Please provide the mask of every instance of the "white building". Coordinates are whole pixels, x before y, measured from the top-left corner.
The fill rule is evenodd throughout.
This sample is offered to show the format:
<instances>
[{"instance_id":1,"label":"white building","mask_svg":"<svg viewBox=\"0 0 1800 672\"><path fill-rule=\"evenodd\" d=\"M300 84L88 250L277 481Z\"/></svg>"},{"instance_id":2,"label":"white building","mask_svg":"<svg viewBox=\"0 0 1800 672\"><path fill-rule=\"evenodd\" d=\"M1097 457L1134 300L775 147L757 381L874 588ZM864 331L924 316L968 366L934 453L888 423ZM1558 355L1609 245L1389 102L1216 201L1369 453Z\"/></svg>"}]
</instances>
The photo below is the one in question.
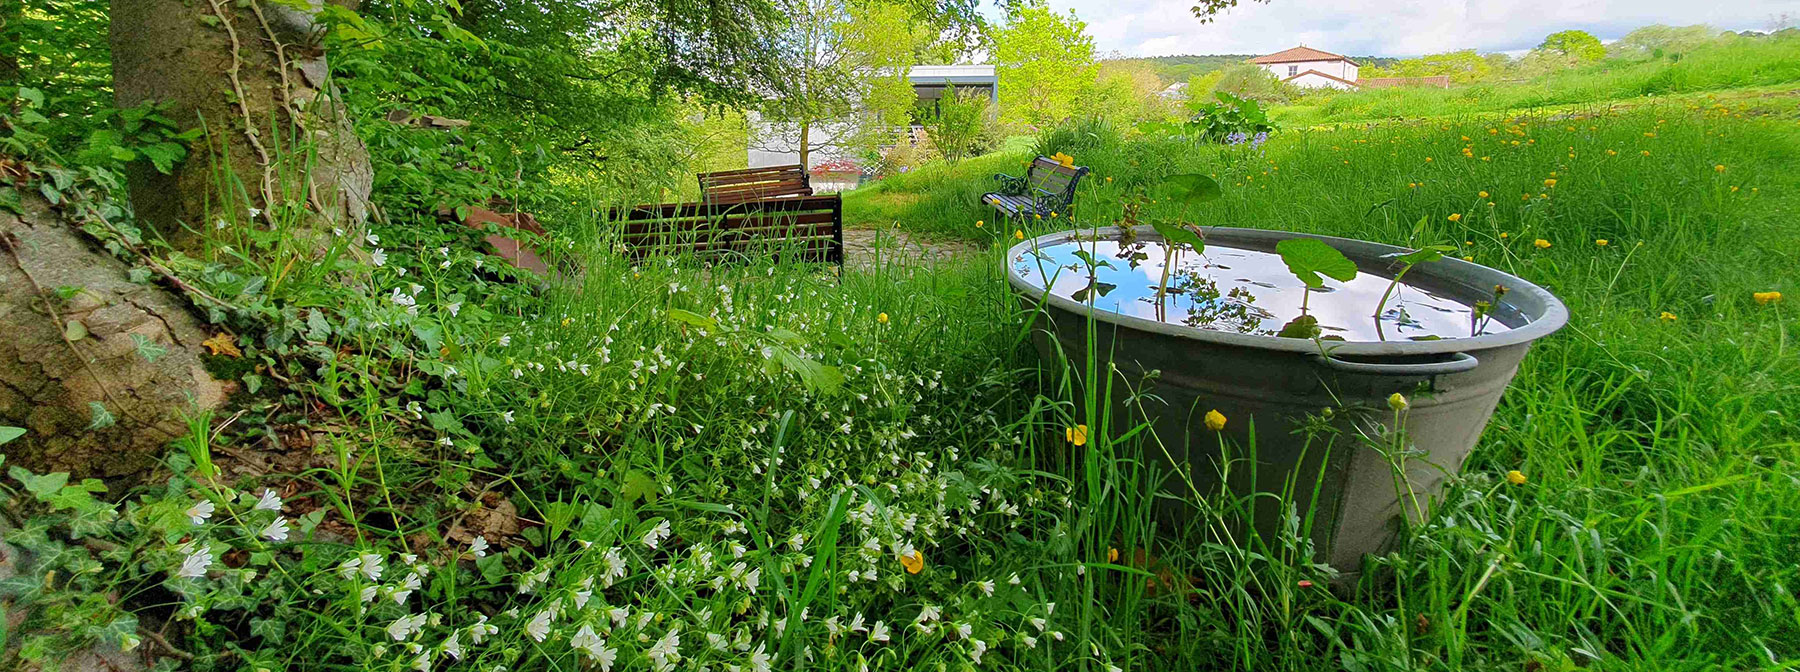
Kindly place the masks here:
<instances>
[{"instance_id":1,"label":"white building","mask_svg":"<svg viewBox=\"0 0 1800 672\"><path fill-rule=\"evenodd\" d=\"M1343 56L1301 46L1249 60L1284 82L1305 88L1319 88L1354 89L1359 87L1358 64Z\"/></svg>"},{"instance_id":2,"label":"white building","mask_svg":"<svg viewBox=\"0 0 1800 672\"><path fill-rule=\"evenodd\" d=\"M910 67L907 77L921 104L929 104L941 99L951 86L959 90L974 89L988 96L994 104L998 105L998 80L995 65L922 65ZM767 123L752 111L749 115L751 130L747 153L748 167L763 167L799 163L799 134L797 125L789 123ZM807 169L811 170L823 163L858 163L858 158L837 143L836 139L848 137L856 129L847 121L821 120L809 133L810 152Z\"/></svg>"}]
</instances>

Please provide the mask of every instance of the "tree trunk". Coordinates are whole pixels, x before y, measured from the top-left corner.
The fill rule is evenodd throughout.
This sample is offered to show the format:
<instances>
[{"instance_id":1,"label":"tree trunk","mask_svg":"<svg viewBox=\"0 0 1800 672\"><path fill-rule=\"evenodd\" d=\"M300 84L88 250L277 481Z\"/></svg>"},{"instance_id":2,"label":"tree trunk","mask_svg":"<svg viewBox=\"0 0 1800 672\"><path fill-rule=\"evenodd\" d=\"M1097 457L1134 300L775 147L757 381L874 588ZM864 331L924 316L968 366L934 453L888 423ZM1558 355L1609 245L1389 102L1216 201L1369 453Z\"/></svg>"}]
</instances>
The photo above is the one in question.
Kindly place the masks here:
<instances>
[{"instance_id":1,"label":"tree trunk","mask_svg":"<svg viewBox=\"0 0 1800 672\"><path fill-rule=\"evenodd\" d=\"M810 121L802 120L799 126L799 163L803 171L810 170L809 162L810 154Z\"/></svg>"},{"instance_id":2,"label":"tree trunk","mask_svg":"<svg viewBox=\"0 0 1800 672\"><path fill-rule=\"evenodd\" d=\"M225 387L203 369L198 352L208 332L184 299L155 285L131 282L128 265L104 250L51 209L43 199L24 191L22 216L0 208L0 323L6 324L6 337L0 340L0 425L25 427L27 434L3 447L7 461L39 472L68 471L79 477L135 476L153 465L172 439L186 433L185 414L216 408L225 398Z\"/></svg>"},{"instance_id":3,"label":"tree trunk","mask_svg":"<svg viewBox=\"0 0 1800 672\"><path fill-rule=\"evenodd\" d=\"M367 216L372 174L366 151L327 81L329 73L312 13L264 0L112 0L110 35L115 99L122 108L149 101L170 103L168 115L184 128L205 127L207 137L172 175L161 175L143 165L129 176L131 198L137 217L180 247L191 247L197 236L221 220L229 224L276 225L321 249L329 244L332 229L342 229L354 238Z\"/></svg>"}]
</instances>

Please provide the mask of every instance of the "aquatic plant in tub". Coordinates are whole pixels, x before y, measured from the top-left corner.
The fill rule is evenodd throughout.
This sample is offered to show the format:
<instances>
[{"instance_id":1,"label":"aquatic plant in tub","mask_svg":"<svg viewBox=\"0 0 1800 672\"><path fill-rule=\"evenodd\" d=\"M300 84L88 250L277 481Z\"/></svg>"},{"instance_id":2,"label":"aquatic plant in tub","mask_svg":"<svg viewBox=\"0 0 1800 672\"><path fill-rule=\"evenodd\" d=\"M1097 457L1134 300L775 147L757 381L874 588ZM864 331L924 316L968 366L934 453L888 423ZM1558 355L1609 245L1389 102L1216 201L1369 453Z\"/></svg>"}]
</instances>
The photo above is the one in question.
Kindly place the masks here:
<instances>
[{"instance_id":1,"label":"aquatic plant in tub","mask_svg":"<svg viewBox=\"0 0 1800 672\"><path fill-rule=\"evenodd\" d=\"M1321 560L1344 572L1358 572L1363 555L1383 551L1406 515L1418 521L1475 445L1530 344L1564 326L1568 312L1548 291L1507 273L1443 256L1439 245L1410 249L1362 241L1278 231L1137 223L1138 205L1127 205L1123 226L1060 232L1021 242L1007 251L1008 281L1021 298L1042 308L1033 339L1046 358L1060 351L1079 359L1091 343L1100 361L1113 361L1122 391L1156 373L1151 391L1159 401L1113 399L1115 417L1150 420L1162 447L1145 456L1187 475L1164 482L1177 495L1203 495L1227 486L1236 496L1274 492L1293 503ZM1272 539L1288 517L1279 497L1257 497L1250 526ZM1199 202L1218 189L1201 175L1177 179L1177 190ZM1213 411L1227 420L1216 432L1206 420Z\"/></svg>"}]
</instances>

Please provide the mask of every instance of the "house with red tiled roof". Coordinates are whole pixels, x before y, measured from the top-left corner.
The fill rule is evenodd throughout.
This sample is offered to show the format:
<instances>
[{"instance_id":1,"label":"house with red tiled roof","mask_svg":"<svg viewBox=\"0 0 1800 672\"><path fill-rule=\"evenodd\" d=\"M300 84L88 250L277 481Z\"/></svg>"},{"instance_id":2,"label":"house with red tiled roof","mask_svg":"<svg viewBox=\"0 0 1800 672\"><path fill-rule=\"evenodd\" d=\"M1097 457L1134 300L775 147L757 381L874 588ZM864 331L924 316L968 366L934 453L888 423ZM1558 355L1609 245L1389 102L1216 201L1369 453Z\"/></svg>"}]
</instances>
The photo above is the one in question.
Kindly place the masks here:
<instances>
[{"instance_id":1,"label":"house with red tiled roof","mask_svg":"<svg viewBox=\"0 0 1800 672\"><path fill-rule=\"evenodd\" d=\"M1272 54L1252 59L1248 61L1266 70L1284 82L1305 88L1321 88L1354 89L1359 87L1358 64L1347 57L1303 46L1299 46Z\"/></svg>"}]
</instances>

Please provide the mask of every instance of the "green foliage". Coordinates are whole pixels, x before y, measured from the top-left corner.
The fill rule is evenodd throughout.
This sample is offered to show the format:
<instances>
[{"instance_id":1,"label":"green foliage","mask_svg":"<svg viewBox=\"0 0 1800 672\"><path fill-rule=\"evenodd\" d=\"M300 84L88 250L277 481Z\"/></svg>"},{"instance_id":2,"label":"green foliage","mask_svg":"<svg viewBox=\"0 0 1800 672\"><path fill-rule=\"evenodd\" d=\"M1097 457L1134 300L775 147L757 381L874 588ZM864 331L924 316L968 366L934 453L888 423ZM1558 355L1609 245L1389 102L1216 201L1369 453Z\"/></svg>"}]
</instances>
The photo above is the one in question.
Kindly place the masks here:
<instances>
[{"instance_id":1,"label":"green foliage","mask_svg":"<svg viewBox=\"0 0 1800 672\"><path fill-rule=\"evenodd\" d=\"M1214 94L1218 102L1194 106L1194 115L1186 123L1186 132L1206 141L1241 144L1254 137L1257 144L1276 128L1257 100L1236 96L1224 91L1219 91Z\"/></svg>"},{"instance_id":2,"label":"green foliage","mask_svg":"<svg viewBox=\"0 0 1800 672\"><path fill-rule=\"evenodd\" d=\"M1360 72L1363 77L1419 77L1448 75L1454 83L1466 83L1487 79L1494 70L1492 63L1472 49L1467 49L1400 60L1384 67L1365 66Z\"/></svg>"},{"instance_id":3,"label":"green foliage","mask_svg":"<svg viewBox=\"0 0 1800 672\"><path fill-rule=\"evenodd\" d=\"M1591 34L1580 30L1564 30L1547 36L1536 49L1540 51L1555 53L1564 57L1575 63L1596 61L1606 56L1606 49L1599 39Z\"/></svg>"},{"instance_id":4,"label":"green foliage","mask_svg":"<svg viewBox=\"0 0 1800 672\"><path fill-rule=\"evenodd\" d=\"M1657 24L1636 29L1606 46L1609 55L1627 59L1641 60L1654 58L1675 57L1709 45L1722 39L1717 30L1705 25L1695 25L1679 27Z\"/></svg>"},{"instance_id":5,"label":"green foliage","mask_svg":"<svg viewBox=\"0 0 1800 672\"><path fill-rule=\"evenodd\" d=\"M1085 33L1086 25L1072 14L1064 15L1054 12L1041 0L1029 0L1009 10L1005 23L995 32L993 58L1000 82L1001 119L1017 124L1047 128L1082 111L1083 98L1093 87L1099 69L1094 59L1093 39Z\"/></svg>"},{"instance_id":6,"label":"green foliage","mask_svg":"<svg viewBox=\"0 0 1800 672\"><path fill-rule=\"evenodd\" d=\"M1309 288L1324 287L1322 276L1346 282L1355 278L1358 272L1355 264L1336 249L1319 240L1311 238L1292 238L1277 243L1276 250L1289 270Z\"/></svg>"},{"instance_id":7,"label":"green foliage","mask_svg":"<svg viewBox=\"0 0 1800 672\"><path fill-rule=\"evenodd\" d=\"M988 95L978 90L960 90L950 86L934 104L923 108L918 120L932 143L946 160L953 163L982 152L984 141L991 139L990 127L995 119Z\"/></svg>"},{"instance_id":8,"label":"green foliage","mask_svg":"<svg viewBox=\"0 0 1800 672\"><path fill-rule=\"evenodd\" d=\"M1212 87L1215 92L1228 93L1238 97L1256 100L1267 103L1284 102L1298 95L1298 90L1291 85L1282 82L1273 74L1258 66L1246 63L1228 68L1222 71L1219 78Z\"/></svg>"}]
</instances>

